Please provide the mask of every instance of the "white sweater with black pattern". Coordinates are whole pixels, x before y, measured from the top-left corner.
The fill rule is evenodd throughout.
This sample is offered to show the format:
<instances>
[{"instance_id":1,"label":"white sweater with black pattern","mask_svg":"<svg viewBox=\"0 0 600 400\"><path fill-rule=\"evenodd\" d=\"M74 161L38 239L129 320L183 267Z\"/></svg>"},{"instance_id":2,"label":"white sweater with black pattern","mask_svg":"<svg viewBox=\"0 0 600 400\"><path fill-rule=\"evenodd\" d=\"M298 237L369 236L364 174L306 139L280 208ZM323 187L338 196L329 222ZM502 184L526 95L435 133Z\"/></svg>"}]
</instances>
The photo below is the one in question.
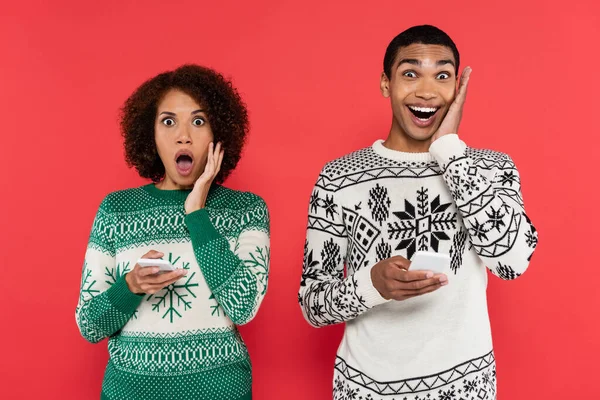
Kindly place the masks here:
<instances>
[{"instance_id":1,"label":"white sweater with black pattern","mask_svg":"<svg viewBox=\"0 0 600 400\"><path fill-rule=\"evenodd\" d=\"M506 280L515 279L525 271L537 243L537 232L524 211L519 175L511 158L503 153L468 148L456 135L446 135L432 143L429 153L404 153L385 148L382 141L326 164L319 176L310 200L307 236L299 301L305 317L315 327L345 322L346 328L335 363L333 399L411 400L496 399L495 365L486 298L487 278L486 266L494 275ZM447 275L450 284L432 293L400 302L384 300L373 286L369 270L381 260L397 255L410 259L419 250L450 254L451 262Z\"/></svg>"}]
</instances>

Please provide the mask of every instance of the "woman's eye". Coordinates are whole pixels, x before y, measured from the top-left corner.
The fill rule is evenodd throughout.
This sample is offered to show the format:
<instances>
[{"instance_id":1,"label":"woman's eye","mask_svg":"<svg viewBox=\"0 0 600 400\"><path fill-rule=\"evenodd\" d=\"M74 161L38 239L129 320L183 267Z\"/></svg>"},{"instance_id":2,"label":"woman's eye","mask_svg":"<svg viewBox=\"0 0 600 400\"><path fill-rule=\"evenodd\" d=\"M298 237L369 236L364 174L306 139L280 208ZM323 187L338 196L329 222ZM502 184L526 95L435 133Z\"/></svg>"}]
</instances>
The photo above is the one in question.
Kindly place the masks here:
<instances>
[{"instance_id":1,"label":"woman's eye","mask_svg":"<svg viewBox=\"0 0 600 400\"><path fill-rule=\"evenodd\" d=\"M411 71L408 71L404 73L404 76L412 78L416 78L416 73L415 73Z\"/></svg>"},{"instance_id":2,"label":"woman's eye","mask_svg":"<svg viewBox=\"0 0 600 400\"><path fill-rule=\"evenodd\" d=\"M175 125L175 121L171 118L165 118L162 122L163 124L167 126L171 126Z\"/></svg>"},{"instance_id":3,"label":"woman's eye","mask_svg":"<svg viewBox=\"0 0 600 400\"><path fill-rule=\"evenodd\" d=\"M196 126L201 126L205 124L205 123L204 119L200 118L195 118L192 123Z\"/></svg>"},{"instance_id":4,"label":"woman's eye","mask_svg":"<svg viewBox=\"0 0 600 400\"><path fill-rule=\"evenodd\" d=\"M447 73L441 73L438 75L438 79L449 79L450 77L451 76Z\"/></svg>"}]
</instances>

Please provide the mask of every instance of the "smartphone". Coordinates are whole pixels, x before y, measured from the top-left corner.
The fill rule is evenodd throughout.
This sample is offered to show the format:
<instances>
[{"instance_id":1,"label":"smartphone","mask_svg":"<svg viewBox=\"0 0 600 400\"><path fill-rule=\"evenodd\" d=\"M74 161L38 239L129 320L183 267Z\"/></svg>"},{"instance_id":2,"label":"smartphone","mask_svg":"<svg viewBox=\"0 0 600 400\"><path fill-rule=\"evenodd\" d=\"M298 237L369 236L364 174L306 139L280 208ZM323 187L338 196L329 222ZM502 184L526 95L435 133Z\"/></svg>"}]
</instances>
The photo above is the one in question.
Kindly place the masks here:
<instances>
[{"instance_id":1,"label":"smartphone","mask_svg":"<svg viewBox=\"0 0 600 400\"><path fill-rule=\"evenodd\" d=\"M411 260L410 270L424 270L431 271L435 273L447 273L449 269L450 263L450 258L447 254L435 253L433 252L417 251L414 255Z\"/></svg>"},{"instance_id":2,"label":"smartphone","mask_svg":"<svg viewBox=\"0 0 600 400\"><path fill-rule=\"evenodd\" d=\"M159 259L147 259L141 258L136 262L142 267L159 267L159 272L167 272L174 271L181 268L171 264L171 263L165 260Z\"/></svg>"}]
</instances>

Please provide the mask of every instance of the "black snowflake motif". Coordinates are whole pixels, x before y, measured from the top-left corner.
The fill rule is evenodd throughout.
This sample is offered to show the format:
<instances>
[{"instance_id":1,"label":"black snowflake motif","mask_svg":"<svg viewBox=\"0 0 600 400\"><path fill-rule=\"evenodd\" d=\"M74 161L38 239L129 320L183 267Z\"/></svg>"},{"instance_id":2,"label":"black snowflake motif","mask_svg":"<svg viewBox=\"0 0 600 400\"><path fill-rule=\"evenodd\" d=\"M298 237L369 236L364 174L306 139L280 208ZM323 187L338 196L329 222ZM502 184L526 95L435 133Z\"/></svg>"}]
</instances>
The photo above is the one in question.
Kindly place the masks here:
<instances>
[{"instance_id":1,"label":"black snowflake motif","mask_svg":"<svg viewBox=\"0 0 600 400\"><path fill-rule=\"evenodd\" d=\"M532 226L531 226L530 230L525 233L526 238L526 242L529 247L534 248L537 246L538 241L538 237L536 229Z\"/></svg>"},{"instance_id":2,"label":"black snowflake motif","mask_svg":"<svg viewBox=\"0 0 600 400\"><path fill-rule=\"evenodd\" d=\"M313 251L308 252L308 241L305 241L304 250L303 268L303 272L301 282L301 286L306 286L306 279L318 279L318 271L314 269L319 265L319 261L313 260Z\"/></svg>"},{"instance_id":3,"label":"black snowflake motif","mask_svg":"<svg viewBox=\"0 0 600 400\"><path fill-rule=\"evenodd\" d=\"M492 225L490 230L495 229L499 232L501 231L500 227L505 226L505 224L503 220L506 215L506 213L502 213L502 209L496 210L492 207L489 208L491 208L491 212L486 212L487 215L489 219L488 222Z\"/></svg>"},{"instance_id":4,"label":"black snowflake motif","mask_svg":"<svg viewBox=\"0 0 600 400\"><path fill-rule=\"evenodd\" d=\"M497 274L501 279L506 280L511 280L515 279L521 275L521 274L516 272L508 265L504 265L499 262L497 267L496 270Z\"/></svg>"},{"instance_id":5,"label":"black snowflake motif","mask_svg":"<svg viewBox=\"0 0 600 400\"><path fill-rule=\"evenodd\" d=\"M482 378L483 384L487 386L490 386L492 382L491 381L490 373L488 372L484 372Z\"/></svg>"},{"instance_id":6,"label":"black snowflake motif","mask_svg":"<svg viewBox=\"0 0 600 400\"><path fill-rule=\"evenodd\" d=\"M358 389L353 389L349 387L347 387L346 390L346 395L345 399L350 400L356 400L358 397Z\"/></svg>"},{"instance_id":7,"label":"black snowflake motif","mask_svg":"<svg viewBox=\"0 0 600 400\"><path fill-rule=\"evenodd\" d=\"M337 378L336 376L334 387L334 392L340 392L343 390L344 386L344 381L338 376Z\"/></svg>"},{"instance_id":8,"label":"black snowflake motif","mask_svg":"<svg viewBox=\"0 0 600 400\"><path fill-rule=\"evenodd\" d=\"M333 199L333 195L329 196L330 195L326 195L325 201L324 199L322 207L325 209L326 214L326 218L328 218L333 219L334 215L334 214L338 214L337 210L337 206L334 202Z\"/></svg>"},{"instance_id":9,"label":"black snowflake motif","mask_svg":"<svg viewBox=\"0 0 600 400\"><path fill-rule=\"evenodd\" d=\"M490 230L485 227L485 223L481 225L477 219L475 219L472 225L469 229L471 232L471 236L473 237L477 237L480 241L483 240L488 240L487 234Z\"/></svg>"},{"instance_id":10,"label":"black snowflake motif","mask_svg":"<svg viewBox=\"0 0 600 400\"><path fill-rule=\"evenodd\" d=\"M309 205L310 203L310 209L312 213L316 214L318 209L320 206L321 199L319 198L319 194L318 190L315 190L312 194L310 198Z\"/></svg>"},{"instance_id":11,"label":"black snowflake motif","mask_svg":"<svg viewBox=\"0 0 600 400\"><path fill-rule=\"evenodd\" d=\"M462 264L462 258L464 254L467 240L468 238L467 232L461 227L455 234L453 238L453 242L449 253L451 260L450 269L456 274L458 270Z\"/></svg>"},{"instance_id":12,"label":"black snowflake motif","mask_svg":"<svg viewBox=\"0 0 600 400\"><path fill-rule=\"evenodd\" d=\"M318 304L312 304L314 305L310 306L311 312L315 317L322 317L324 314L325 316L325 311L323 310L323 306Z\"/></svg>"},{"instance_id":13,"label":"black snowflake motif","mask_svg":"<svg viewBox=\"0 0 600 400\"><path fill-rule=\"evenodd\" d=\"M455 390L448 390L446 391L439 391L439 395L438 399L441 400L452 400L456 399L456 395Z\"/></svg>"},{"instance_id":14,"label":"black snowflake motif","mask_svg":"<svg viewBox=\"0 0 600 400\"><path fill-rule=\"evenodd\" d=\"M340 246L331 239L325 242L323 246L323 250L321 251L321 255L323 262L323 268L325 272L332 274L335 272L338 266L341 262L340 250Z\"/></svg>"},{"instance_id":15,"label":"black snowflake motif","mask_svg":"<svg viewBox=\"0 0 600 400\"><path fill-rule=\"evenodd\" d=\"M401 239L395 250L406 249L409 260L417 250L427 251L431 249L437 252L440 240L451 240L445 231L455 229L457 221L456 213L446 212L452 203L441 203L439 194L429 203L428 189L422 187L417 193L417 199L416 206L407 200L405 200L405 210L392 213L400 220L388 224L389 239Z\"/></svg>"},{"instance_id":16,"label":"black snowflake motif","mask_svg":"<svg viewBox=\"0 0 600 400\"><path fill-rule=\"evenodd\" d=\"M376 248L377 260L380 261L390 258L391 258L391 245L388 243L382 238L381 242L377 244Z\"/></svg>"},{"instance_id":17,"label":"black snowflake motif","mask_svg":"<svg viewBox=\"0 0 600 400\"><path fill-rule=\"evenodd\" d=\"M383 222L389 218L389 208L391 204L391 201L388 195L388 190L384 187L377 184L369 192L369 198L368 205L371 210L372 216L375 221L379 222L380 226L381 226Z\"/></svg>"},{"instance_id":18,"label":"black snowflake motif","mask_svg":"<svg viewBox=\"0 0 600 400\"><path fill-rule=\"evenodd\" d=\"M508 171L504 171L502 175L498 177L499 183L503 186L508 185L512 188L513 183L518 184L518 179L514 171L510 170Z\"/></svg>"},{"instance_id":19,"label":"black snowflake motif","mask_svg":"<svg viewBox=\"0 0 600 400\"><path fill-rule=\"evenodd\" d=\"M464 182L463 187L465 190L470 195L472 195L473 191L477 190L478 188L477 183L473 180L468 180Z\"/></svg>"},{"instance_id":20,"label":"black snowflake motif","mask_svg":"<svg viewBox=\"0 0 600 400\"><path fill-rule=\"evenodd\" d=\"M479 377L475 377L475 379L471 380L465 380L463 389L465 393L469 393L474 392L476 391L479 385Z\"/></svg>"},{"instance_id":21,"label":"black snowflake motif","mask_svg":"<svg viewBox=\"0 0 600 400\"><path fill-rule=\"evenodd\" d=\"M343 311L346 311L349 307L346 300L343 298L339 296L333 299L333 303L336 309Z\"/></svg>"},{"instance_id":22,"label":"black snowflake motif","mask_svg":"<svg viewBox=\"0 0 600 400\"><path fill-rule=\"evenodd\" d=\"M450 186L451 194L453 198L455 201L460 200L464 200L463 191L461 190L460 185L463 180L461 179L460 175L452 175L452 185Z\"/></svg>"},{"instance_id":23,"label":"black snowflake motif","mask_svg":"<svg viewBox=\"0 0 600 400\"><path fill-rule=\"evenodd\" d=\"M319 208L325 209L326 217L333 219L334 215L338 214L337 207L338 207L334 202L333 195L326 195L324 199L320 197L318 190L315 190L312 194L309 201L310 211L311 213L316 214Z\"/></svg>"}]
</instances>

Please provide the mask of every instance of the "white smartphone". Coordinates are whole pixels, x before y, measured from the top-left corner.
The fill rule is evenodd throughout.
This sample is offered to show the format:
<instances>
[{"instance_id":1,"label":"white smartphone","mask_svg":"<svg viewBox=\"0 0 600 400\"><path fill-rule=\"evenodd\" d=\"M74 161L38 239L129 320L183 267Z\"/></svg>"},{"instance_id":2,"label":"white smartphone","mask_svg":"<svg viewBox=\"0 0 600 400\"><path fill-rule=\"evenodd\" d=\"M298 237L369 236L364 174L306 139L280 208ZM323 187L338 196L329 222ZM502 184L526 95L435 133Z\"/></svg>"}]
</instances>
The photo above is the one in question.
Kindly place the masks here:
<instances>
[{"instance_id":1,"label":"white smartphone","mask_svg":"<svg viewBox=\"0 0 600 400\"><path fill-rule=\"evenodd\" d=\"M171 263L165 260L159 259L147 259L141 258L136 262L142 267L159 267L159 272L167 272L174 271L181 268L173 265Z\"/></svg>"},{"instance_id":2,"label":"white smartphone","mask_svg":"<svg viewBox=\"0 0 600 400\"><path fill-rule=\"evenodd\" d=\"M450 263L450 257L447 255L438 253L421 251L417 251L411 259L411 263L410 270L424 270L431 271L435 273L447 273L449 269Z\"/></svg>"}]
</instances>

